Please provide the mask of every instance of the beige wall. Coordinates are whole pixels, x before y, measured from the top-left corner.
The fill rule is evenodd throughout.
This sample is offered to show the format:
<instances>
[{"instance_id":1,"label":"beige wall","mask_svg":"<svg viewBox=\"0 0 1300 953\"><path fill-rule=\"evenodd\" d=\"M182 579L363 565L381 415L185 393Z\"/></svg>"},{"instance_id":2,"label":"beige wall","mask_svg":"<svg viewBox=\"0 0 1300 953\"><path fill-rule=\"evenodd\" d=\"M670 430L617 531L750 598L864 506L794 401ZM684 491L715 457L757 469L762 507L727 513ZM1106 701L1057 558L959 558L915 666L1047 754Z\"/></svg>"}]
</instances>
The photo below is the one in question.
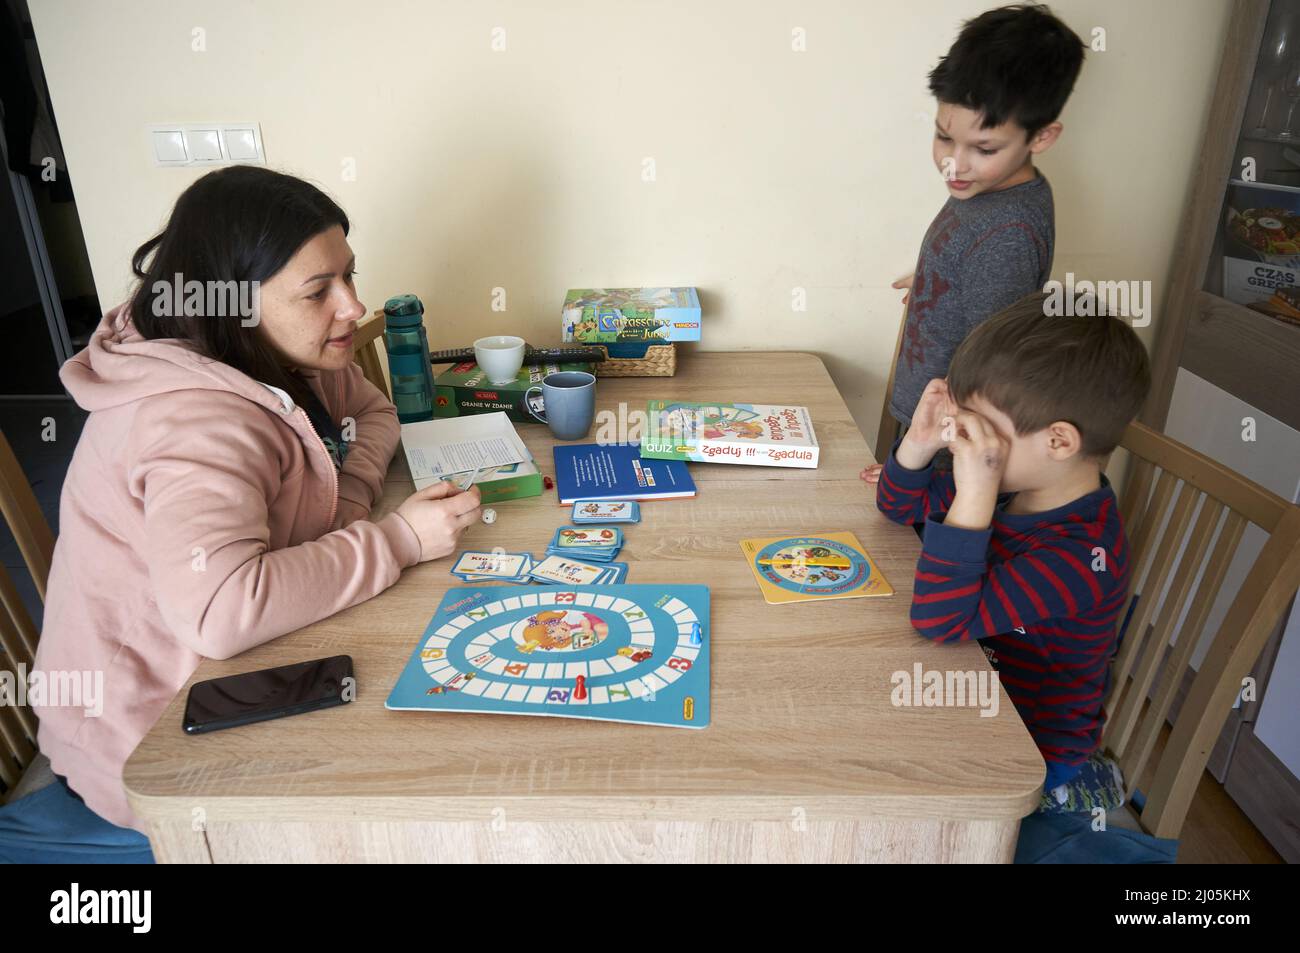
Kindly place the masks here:
<instances>
[{"instance_id":1,"label":"beige wall","mask_svg":"<svg viewBox=\"0 0 1300 953\"><path fill-rule=\"evenodd\" d=\"M558 341L559 308L566 287L694 283L705 299L706 349L803 349L822 355L870 444L874 438L901 307L889 281L911 270L921 235L946 196L929 156L933 112L924 77L965 20L995 1L851 2L450 2L307 0L29 0L101 300L107 306L127 293L131 250L159 228L176 196L202 170L154 168L143 132L152 121L251 120L261 122L269 165L312 179L334 195L352 217L362 299L373 309L392 293L416 292L426 303L432 346L457 346L490 331L517 332L540 344ZM1228 0L1058 0L1051 6L1082 36L1105 27L1108 51L1090 54L1067 111L1063 140L1039 162L1057 194L1056 275L1153 281L1159 301L1203 126L1229 9ZM506 288L508 312L491 311L492 288ZM807 291L807 312L791 311L796 286ZM795 27L806 30L806 53L790 49ZM505 28L505 51L491 50L494 27ZM191 50L194 28L205 32L206 52ZM642 181L644 158L654 158L656 181ZM355 159L355 182L342 177L346 158Z\"/></svg>"}]
</instances>

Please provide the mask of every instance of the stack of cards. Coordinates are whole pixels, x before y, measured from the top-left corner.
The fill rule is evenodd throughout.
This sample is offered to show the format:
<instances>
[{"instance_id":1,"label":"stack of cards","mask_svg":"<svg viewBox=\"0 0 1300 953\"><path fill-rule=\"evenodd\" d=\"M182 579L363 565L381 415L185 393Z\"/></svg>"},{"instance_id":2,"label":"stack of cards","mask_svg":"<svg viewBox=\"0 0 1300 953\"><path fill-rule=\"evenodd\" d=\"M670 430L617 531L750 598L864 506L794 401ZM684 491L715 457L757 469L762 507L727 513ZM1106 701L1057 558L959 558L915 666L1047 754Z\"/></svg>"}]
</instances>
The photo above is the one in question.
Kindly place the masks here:
<instances>
[{"instance_id":1,"label":"stack of cards","mask_svg":"<svg viewBox=\"0 0 1300 953\"><path fill-rule=\"evenodd\" d=\"M640 521L639 503L631 500L606 500L602 501L576 501L573 505L571 520L576 524L611 523L636 523Z\"/></svg>"},{"instance_id":2,"label":"stack of cards","mask_svg":"<svg viewBox=\"0 0 1300 953\"><path fill-rule=\"evenodd\" d=\"M535 565L531 572L531 577L540 583L566 585L610 585L622 582L627 576L627 563L612 562L607 565L596 565L564 556L549 555L544 559Z\"/></svg>"},{"instance_id":3,"label":"stack of cards","mask_svg":"<svg viewBox=\"0 0 1300 953\"><path fill-rule=\"evenodd\" d=\"M585 585L600 585L621 583L626 576L627 565L613 561L623 546L623 531L616 526L568 526L559 528L547 550L547 558L533 568L532 577L546 583Z\"/></svg>"},{"instance_id":4,"label":"stack of cards","mask_svg":"<svg viewBox=\"0 0 1300 953\"><path fill-rule=\"evenodd\" d=\"M532 581L531 572L538 564L531 554L524 552L517 553L470 551L464 551L457 559L450 571L452 575L471 583L486 582L527 584Z\"/></svg>"},{"instance_id":5,"label":"stack of cards","mask_svg":"<svg viewBox=\"0 0 1300 953\"><path fill-rule=\"evenodd\" d=\"M584 560L604 563L613 561L623 545L623 531L617 526L597 526L565 526L558 529L546 551L548 555L566 556Z\"/></svg>"}]
</instances>

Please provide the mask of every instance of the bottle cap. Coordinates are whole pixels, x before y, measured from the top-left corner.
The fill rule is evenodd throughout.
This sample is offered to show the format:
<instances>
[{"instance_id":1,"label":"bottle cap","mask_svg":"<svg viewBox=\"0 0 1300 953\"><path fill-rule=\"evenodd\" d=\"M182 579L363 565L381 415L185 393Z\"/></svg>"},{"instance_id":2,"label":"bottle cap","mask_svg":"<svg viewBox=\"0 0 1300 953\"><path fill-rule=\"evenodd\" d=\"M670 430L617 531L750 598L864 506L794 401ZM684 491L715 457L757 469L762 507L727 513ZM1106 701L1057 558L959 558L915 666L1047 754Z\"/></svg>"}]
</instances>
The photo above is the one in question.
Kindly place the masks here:
<instances>
[{"instance_id":1,"label":"bottle cap","mask_svg":"<svg viewBox=\"0 0 1300 953\"><path fill-rule=\"evenodd\" d=\"M423 306L419 298L413 294L402 294L388 299L384 306L385 322L387 327L412 327L422 323L423 313Z\"/></svg>"}]
</instances>

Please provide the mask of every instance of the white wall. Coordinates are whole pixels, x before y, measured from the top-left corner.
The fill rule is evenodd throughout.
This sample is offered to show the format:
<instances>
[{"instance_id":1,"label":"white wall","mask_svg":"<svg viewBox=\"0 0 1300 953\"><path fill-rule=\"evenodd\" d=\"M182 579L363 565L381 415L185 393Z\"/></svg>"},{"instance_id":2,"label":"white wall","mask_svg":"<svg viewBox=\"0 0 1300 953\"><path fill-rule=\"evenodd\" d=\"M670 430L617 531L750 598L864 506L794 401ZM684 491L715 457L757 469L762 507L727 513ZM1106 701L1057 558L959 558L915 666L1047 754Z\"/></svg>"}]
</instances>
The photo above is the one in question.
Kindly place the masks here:
<instances>
[{"instance_id":1,"label":"white wall","mask_svg":"<svg viewBox=\"0 0 1300 953\"><path fill-rule=\"evenodd\" d=\"M270 165L312 179L332 193L352 217L362 299L374 309L390 295L411 290L425 299L433 347L462 345L489 328L554 343L565 288L607 284L696 284L705 298L705 349L805 349L822 355L869 441L873 443L901 307L889 281L911 270L920 237L946 195L929 157L933 110L924 79L965 19L994 4L985 0L930 0L920 3L806 2L428 2L321 0L31 0L32 13L101 300L108 307L128 292L130 252L160 227L178 193L202 171L152 167L143 131L150 122L251 119L261 122ZM1154 281L1159 301L1197 151L1230 5L1226 0L1058 0L1052 8L1083 37L1104 27L1109 50L1090 54L1066 113L1064 139L1041 162L1058 199L1056 275ZM490 311L492 288L507 289L508 313ZM795 287L807 288L808 312L790 310ZM792 29L806 30L806 52L791 51ZM645 157L655 159L657 181L641 180ZM506 50L491 50L494 27L505 28ZM191 49L195 29L204 31L206 51ZM342 179L347 158L355 159L356 181Z\"/></svg>"}]
</instances>

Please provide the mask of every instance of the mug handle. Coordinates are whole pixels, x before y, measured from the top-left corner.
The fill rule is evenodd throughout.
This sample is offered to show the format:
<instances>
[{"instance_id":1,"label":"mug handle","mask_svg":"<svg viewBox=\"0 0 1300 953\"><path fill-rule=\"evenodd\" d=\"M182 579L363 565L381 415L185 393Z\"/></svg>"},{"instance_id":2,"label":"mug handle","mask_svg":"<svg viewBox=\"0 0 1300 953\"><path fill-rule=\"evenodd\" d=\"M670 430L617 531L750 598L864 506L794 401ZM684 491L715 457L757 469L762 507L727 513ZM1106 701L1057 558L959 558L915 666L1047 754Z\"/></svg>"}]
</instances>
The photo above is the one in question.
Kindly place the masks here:
<instances>
[{"instance_id":1,"label":"mug handle","mask_svg":"<svg viewBox=\"0 0 1300 953\"><path fill-rule=\"evenodd\" d=\"M533 391L543 391L540 386L535 385L528 388L525 393L525 408L529 414L539 421L550 425L545 417L533 410L530 398Z\"/></svg>"}]
</instances>

